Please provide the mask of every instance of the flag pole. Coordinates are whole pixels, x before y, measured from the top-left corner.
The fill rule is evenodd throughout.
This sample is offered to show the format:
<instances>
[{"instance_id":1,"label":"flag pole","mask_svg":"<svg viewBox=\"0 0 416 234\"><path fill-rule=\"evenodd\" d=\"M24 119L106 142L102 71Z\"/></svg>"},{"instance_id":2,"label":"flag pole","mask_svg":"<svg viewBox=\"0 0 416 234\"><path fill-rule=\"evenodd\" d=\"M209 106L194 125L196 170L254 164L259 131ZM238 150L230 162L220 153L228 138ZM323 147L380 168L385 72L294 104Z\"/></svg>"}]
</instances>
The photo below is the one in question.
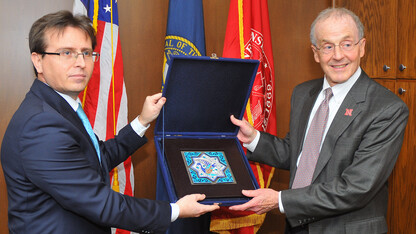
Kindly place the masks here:
<instances>
[{"instance_id":1,"label":"flag pole","mask_svg":"<svg viewBox=\"0 0 416 234\"><path fill-rule=\"evenodd\" d=\"M110 6L111 10L110 9L111 19L111 57L112 75L111 79L112 89L112 99L113 117L113 131L114 137L116 134L116 127L115 108L115 96L114 77L114 52L113 33L113 1L111 0ZM118 170L116 166L113 170L113 184L112 189L117 192L119 192L120 188L118 178Z\"/></svg>"}]
</instances>

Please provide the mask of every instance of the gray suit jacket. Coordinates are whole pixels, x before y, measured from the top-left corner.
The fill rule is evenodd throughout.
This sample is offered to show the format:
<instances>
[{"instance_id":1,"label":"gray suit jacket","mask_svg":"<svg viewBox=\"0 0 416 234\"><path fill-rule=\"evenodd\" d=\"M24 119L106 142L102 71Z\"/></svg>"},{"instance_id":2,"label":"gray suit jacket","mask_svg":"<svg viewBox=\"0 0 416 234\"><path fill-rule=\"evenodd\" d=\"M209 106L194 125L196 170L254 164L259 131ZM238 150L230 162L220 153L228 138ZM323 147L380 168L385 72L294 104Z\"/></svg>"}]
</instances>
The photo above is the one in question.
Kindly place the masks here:
<instances>
[{"instance_id":1,"label":"gray suit jacket","mask_svg":"<svg viewBox=\"0 0 416 234\"><path fill-rule=\"evenodd\" d=\"M393 169L401 147L408 116L408 108L402 100L382 86L370 79L363 71L360 77L348 93L340 107L332 123L324 140L311 185L304 188L281 191L281 197L289 227L308 225L309 233L387 233L386 217L388 201L388 191L387 180ZM266 133L261 133L260 140L254 152L247 155L250 160L261 162L278 168L290 170L290 186L292 186L297 167L296 162L301 151L309 116L315 101L323 85L323 79L317 79L300 84L294 89L291 101L290 126L290 131L285 138L281 139ZM345 110L352 109L351 117Z\"/></svg>"}]
</instances>

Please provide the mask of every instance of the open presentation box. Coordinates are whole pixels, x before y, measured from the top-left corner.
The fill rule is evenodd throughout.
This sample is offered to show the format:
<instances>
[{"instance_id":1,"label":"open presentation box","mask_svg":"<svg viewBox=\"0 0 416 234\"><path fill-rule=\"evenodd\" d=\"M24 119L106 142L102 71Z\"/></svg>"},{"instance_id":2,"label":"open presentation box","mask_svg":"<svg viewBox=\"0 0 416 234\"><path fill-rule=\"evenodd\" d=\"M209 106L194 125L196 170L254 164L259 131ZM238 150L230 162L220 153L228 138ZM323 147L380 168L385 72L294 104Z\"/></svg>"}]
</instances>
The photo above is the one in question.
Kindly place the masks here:
<instances>
[{"instance_id":1,"label":"open presentation box","mask_svg":"<svg viewBox=\"0 0 416 234\"><path fill-rule=\"evenodd\" d=\"M250 199L241 194L242 189L258 189L258 185L237 135L239 129L230 120L231 114L242 120L259 63L257 60L250 60L223 58L215 59L207 57L174 56L169 65L163 91L163 95L167 100L157 120L155 128L155 144L157 152L158 162L170 201L175 202L180 198L188 194L197 193L202 193L206 195L206 199L200 203L206 204L219 203L225 206L239 204L246 202Z\"/></svg>"}]
</instances>

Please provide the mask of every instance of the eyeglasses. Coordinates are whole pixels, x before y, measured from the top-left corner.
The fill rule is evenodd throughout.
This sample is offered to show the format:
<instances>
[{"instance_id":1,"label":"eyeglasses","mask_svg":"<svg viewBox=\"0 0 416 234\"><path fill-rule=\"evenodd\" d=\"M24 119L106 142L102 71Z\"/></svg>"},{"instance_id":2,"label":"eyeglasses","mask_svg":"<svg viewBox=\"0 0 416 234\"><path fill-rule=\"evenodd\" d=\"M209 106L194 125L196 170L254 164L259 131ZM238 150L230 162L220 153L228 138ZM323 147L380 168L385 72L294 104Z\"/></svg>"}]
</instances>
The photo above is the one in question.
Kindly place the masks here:
<instances>
[{"instance_id":1,"label":"eyeglasses","mask_svg":"<svg viewBox=\"0 0 416 234\"><path fill-rule=\"evenodd\" d=\"M48 55L59 55L60 57L60 59L62 59L66 62L75 62L80 54L81 55L82 55L84 60L88 61L97 62L99 58L99 53L90 51L89 50L81 52L78 52L70 50L62 50L64 51L56 52L42 52L39 54Z\"/></svg>"},{"instance_id":2,"label":"eyeglasses","mask_svg":"<svg viewBox=\"0 0 416 234\"><path fill-rule=\"evenodd\" d=\"M352 41L343 41L337 45L332 43L326 43L320 48L319 49L316 45L315 48L320 51L324 54L330 54L334 53L336 45L337 46L339 46L342 51L352 51L355 47L362 39L362 37L358 42L354 44Z\"/></svg>"}]
</instances>

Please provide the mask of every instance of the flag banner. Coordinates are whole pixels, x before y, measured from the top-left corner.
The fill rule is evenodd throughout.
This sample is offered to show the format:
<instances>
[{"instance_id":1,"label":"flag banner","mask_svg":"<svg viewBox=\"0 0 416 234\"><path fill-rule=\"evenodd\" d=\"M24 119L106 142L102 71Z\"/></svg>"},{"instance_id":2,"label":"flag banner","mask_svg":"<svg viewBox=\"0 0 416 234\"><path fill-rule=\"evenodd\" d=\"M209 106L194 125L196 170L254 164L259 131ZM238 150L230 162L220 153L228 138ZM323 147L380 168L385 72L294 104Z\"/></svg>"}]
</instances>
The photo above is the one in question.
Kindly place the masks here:
<instances>
[{"instance_id":1,"label":"flag banner","mask_svg":"<svg viewBox=\"0 0 416 234\"><path fill-rule=\"evenodd\" d=\"M267 0L231 0L224 44L223 57L249 59L257 59L260 63L253 86L251 94L245 111L244 118L258 130L270 133L276 135L277 131L276 127L275 104L274 72L273 53L272 49ZM257 233L265 218L265 214L259 216L253 212L241 212L231 211L226 207L221 207L221 209L212 213L211 218L210 230L214 232L223 233ZM270 184L271 179L274 173L274 168L267 165L250 162L251 167L261 188L267 188Z\"/></svg>"},{"instance_id":2,"label":"flag banner","mask_svg":"<svg viewBox=\"0 0 416 234\"><path fill-rule=\"evenodd\" d=\"M202 0L194 0L190 1L184 0L170 0L169 5L167 27L165 41L164 61L163 80L163 84L165 79L171 57L173 55L198 56L205 56L205 45L204 22Z\"/></svg>"},{"instance_id":3,"label":"flag banner","mask_svg":"<svg viewBox=\"0 0 416 234\"><path fill-rule=\"evenodd\" d=\"M163 68L163 77L162 90L172 55L193 56L205 56L205 44L204 21L202 0L170 0L169 4L165 42ZM166 234L172 234L195 233L207 233L209 230L209 213L198 218L191 218L179 219L172 223ZM169 200L167 191L161 170L158 163L157 174L156 196L157 200Z\"/></svg>"},{"instance_id":4,"label":"flag banner","mask_svg":"<svg viewBox=\"0 0 416 234\"><path fill-rule=\"evenodd\" d=\"M87 15L93 22L93 26L96 31L97 45L94 51L100 54L99 61L95 63L93 73L89 83L85 90L79 96L84 110L90 121L95 133L101 140L105 140L113 138L121 128L128 124L127 105L127 99L123 73L123 65L119 34L118 9L116 0L74 0L73 13ZM116 191L130 196L134 196L134 180L133 169L130 156L124 163L122 163L110 172L112 189ZM112 229L113 234L129 233L131 232L119 229Z\"/></svg>"}]
</instances>

